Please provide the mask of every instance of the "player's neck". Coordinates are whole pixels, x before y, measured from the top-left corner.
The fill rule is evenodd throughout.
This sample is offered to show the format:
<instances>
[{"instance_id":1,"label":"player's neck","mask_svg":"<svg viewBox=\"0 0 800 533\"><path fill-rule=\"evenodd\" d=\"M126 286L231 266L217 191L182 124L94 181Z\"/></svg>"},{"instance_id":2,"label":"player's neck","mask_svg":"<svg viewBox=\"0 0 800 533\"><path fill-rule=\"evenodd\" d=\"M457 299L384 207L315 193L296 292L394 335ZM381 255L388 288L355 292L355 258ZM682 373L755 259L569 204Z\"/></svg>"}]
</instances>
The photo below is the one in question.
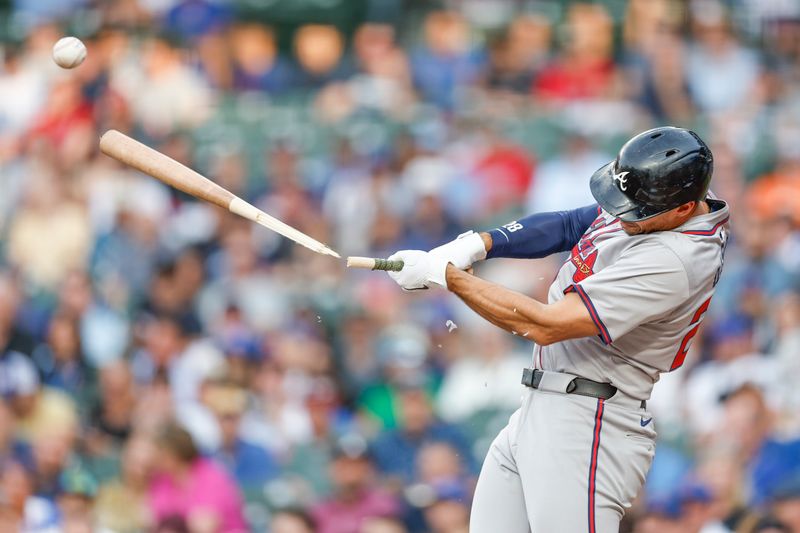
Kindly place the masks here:
<instances>
[{"instance_id":1,"label":"player's neck","mask_svg":"<svg viewBox=\"0 0 800 533\"><path fill-rule=\"evenodd\" d=\"M665 229L674 229L683 225L694 218L700 216L710 213L710 207L706 201L697 202L697 204L695 207L690 213L676 219L673 219L672 224Z\"/></svg>"},{"instance_id":2,"label":"player's neck","mask_svg":"<svg viewBox=\"0 0 800 533\"><path fill-rule=\"evenodd\" d=\"M710 212L710 207L707 201L704 200L697 203L697 205L690 218L707 214Z\"/></svg>"}]
</instances>

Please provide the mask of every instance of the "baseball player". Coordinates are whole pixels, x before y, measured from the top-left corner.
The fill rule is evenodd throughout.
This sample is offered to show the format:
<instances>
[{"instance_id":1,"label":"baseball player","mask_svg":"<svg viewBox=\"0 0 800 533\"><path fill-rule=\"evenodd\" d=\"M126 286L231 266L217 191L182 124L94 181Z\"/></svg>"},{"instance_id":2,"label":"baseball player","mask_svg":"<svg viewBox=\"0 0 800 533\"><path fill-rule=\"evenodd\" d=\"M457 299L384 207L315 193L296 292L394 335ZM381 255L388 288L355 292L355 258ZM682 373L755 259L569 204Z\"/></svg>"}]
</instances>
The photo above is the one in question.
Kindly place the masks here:
<instances>
[{"instance_id":1,"label":"baseball player","mask_svg":"<svg viewBox=\"0 0 800 533\"><path fill-rule=\"evenodd\" d=\"M662 127L637 134L622 147L616 159L593 173L589 187L598 204L570 211L532 215L483 234L471 232L429 252L401 251L390 258L404 260L403 270L390 274L406 291L442 285L460 297L471 308L496 326L534 341L532 365L523 371L522 382L526 387L523 403L494 441L482 468L471 510L471 533L617 533L620 521L645 481L655 450L655 425L645 403L660 374L680 367L708 307L721 270L728 231L729 207L707 193L713 166L711 150L694 132L674 127ZM537 258L564 251L571 252L551 286L546 304L465 272L477 260L496 257Z\"/></svg>"}]
</instances>

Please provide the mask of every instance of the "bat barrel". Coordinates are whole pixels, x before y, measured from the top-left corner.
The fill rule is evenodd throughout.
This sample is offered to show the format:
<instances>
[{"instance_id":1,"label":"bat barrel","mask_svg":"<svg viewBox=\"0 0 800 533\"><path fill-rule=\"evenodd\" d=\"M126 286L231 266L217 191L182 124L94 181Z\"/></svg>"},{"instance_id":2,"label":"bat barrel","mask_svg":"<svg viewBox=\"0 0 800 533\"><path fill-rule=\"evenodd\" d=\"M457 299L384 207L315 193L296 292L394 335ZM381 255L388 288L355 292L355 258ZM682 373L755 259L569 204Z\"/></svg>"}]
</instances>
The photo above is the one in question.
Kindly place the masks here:
<instances>
[{"instance_id":1,"label":"bat barrel","mask_svg":"<svg viewBox=\"0 0 800 533\"><path fill-rule=\"evenodd\" d=\"M282 235L318 253L340 258L339 254L324 244L260 210L204 176L169 157L139 142L116 130L110 130L101 135L100 148L103 153L194 197L217 205Z\"/></svg>"},{"instance_id":2,"label":"bat barrel","mask_svg":"<svg viewBox=\"0 0 800 533\"><path fill-rule=\"evenodd\" d=\"M116 130L109 130L101 136L99 146L103 153L129 166L158 179L164 183L195 197L215 204L227 210L235 195L198 173L175 160L139 142Z\"/></svg>"}]
</instances>

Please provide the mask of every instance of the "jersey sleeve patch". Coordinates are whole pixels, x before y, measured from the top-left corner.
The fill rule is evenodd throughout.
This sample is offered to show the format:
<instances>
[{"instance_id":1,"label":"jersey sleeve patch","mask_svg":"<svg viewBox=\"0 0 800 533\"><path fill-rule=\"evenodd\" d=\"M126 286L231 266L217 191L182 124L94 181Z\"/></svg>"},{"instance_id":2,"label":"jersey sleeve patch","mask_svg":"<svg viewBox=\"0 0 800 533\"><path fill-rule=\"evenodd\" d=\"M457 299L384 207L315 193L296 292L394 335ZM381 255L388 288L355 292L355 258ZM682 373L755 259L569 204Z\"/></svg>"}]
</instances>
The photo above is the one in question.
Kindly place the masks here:
<instances>
[{"instance_id":1,"label":"jersey sleeve patch","mask_svg":"<svg viewBox=\"0 0 800 533\"><path fill-rule=\"evenodd\" d=\"M593 322L594 322L600 333L600 338L606 345L610 345L612 343L612 339L607 328L600 317L591 299L582 287L578 284L573 284L564 291L565 293L572 292L576 292L587 309Z\"/></svg>"}]
</instances>

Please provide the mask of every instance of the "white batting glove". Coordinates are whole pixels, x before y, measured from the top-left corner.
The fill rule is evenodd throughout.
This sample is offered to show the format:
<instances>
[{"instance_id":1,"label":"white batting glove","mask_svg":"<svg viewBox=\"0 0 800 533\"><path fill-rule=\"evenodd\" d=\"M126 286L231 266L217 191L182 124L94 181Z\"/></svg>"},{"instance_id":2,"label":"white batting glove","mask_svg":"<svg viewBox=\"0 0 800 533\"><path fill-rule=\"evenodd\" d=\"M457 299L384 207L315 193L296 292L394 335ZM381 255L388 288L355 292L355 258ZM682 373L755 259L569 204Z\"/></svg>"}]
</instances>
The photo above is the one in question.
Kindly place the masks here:
<instances>
[{"instance_id":1,"label":"white batting glove","mask_svg":"<svg viewBox=\"0 0 800 533\"><path fill-rule=\"evenodd\" d=\"M484 242L480 235L471 230L460 235L454 240L433 249L429 253L445 259L461 270L466 270L471 267L473 263L485 259L487 254Z\"/></svg>"},{"instance_id":2,"label":"white batting glove","mask_svg":"<svg viewBox=\"0 0 800 533\"><path fill-rule=\"evenodd\" d=\"M427 289L434 285L438 285L445 288L447 287L445 275L447 266L449 262L445 259L427 252L416 250L403 250L397 252L387 259L392 260L402 260L404 264L403 269L398 272L389 271L388 275L402 288L407 291Z\"/></svg>"}]
</instances>

